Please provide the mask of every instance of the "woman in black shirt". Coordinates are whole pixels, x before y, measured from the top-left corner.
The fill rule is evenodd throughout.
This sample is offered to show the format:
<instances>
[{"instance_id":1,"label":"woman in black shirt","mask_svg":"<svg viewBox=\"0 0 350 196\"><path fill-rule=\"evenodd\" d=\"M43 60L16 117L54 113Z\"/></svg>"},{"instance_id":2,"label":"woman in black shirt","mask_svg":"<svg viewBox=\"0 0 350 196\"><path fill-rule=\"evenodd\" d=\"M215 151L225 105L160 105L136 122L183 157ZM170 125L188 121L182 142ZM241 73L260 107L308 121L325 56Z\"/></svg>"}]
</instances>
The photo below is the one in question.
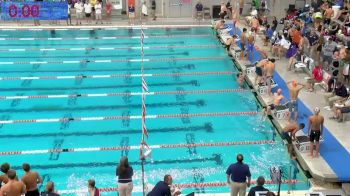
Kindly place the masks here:
<instances>
[{"instance_id":1,"label":"woman in black shirt","mask_svg":"<svg viewBox=\"0 0 350 196\"><path fill-rule=\"evenodd\" d=\"M116 172L116 176L118 176L118 188L119 196L131 196L132 191L133 187L132 177L133 175L133 170L131 166L129 165L128 158L126 157L122 157L120 161L120 163L117 167Z\"/></svg>"}]
</instances>

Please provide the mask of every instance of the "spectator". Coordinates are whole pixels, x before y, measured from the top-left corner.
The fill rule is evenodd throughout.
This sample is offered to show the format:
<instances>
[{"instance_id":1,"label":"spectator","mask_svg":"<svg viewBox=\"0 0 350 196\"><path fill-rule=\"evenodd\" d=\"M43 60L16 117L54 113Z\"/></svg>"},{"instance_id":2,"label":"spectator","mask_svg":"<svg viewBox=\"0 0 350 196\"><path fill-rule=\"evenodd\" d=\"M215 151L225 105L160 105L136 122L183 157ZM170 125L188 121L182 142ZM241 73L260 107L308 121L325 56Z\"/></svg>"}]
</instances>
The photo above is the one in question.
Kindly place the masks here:
<instances>
[{"instance_id":1,"label":"spectator","mask_svg":"<svg viewBox=\"0 0 350 196\"><path fill-rule=\"evenodd\" d=\"M67 13L68 11L67 25L72 25L71 18L71 13L70 15L71 11L70 8L71 10L71 4L68 4Z\"/></svg>"},{"instance_id":2,"label":"spectator","mask_svg":"<svg viewBox=\"0 0 350 196\"><path fill-rule=\"evenodd\" d=\"M197 4L195 5L196 15L195 15L197 19L201 19L200 18L204 19L203 6L203 5L200 0L198 0Z\"/></svg>"},{"instance_id":3,"label":"spectator","mask_svg":"<svg viewBox=\"0 0 350 196\"><path fill-rule=\"evenodd\" d=\"M308 42L308 47L311 59L312 58L313 58L315 54L316 50L317 45L318 47L319 38L314 29L312 29L310 34L311 35L307 36Z\"/></svg>"},{"instance_id":4,"label":"spectator","mask_svg":"<svg viewBox=\"0 0 350 196\"><path fill-rule=\"evenodd\" d=\"M222 20L226 18L225 17L227 14L227 8L224 2L221 2L221 6L219 15Z\"/></svg>"},{"instance_id":5,"label":"spectator","mask_svg":"<svg viewBox=\"0 0 350 196\"><path fill-rule=\"evenodd\" d=\"M46 191L41 193L41 196L60 196L59 194L55 192L54 183L55 182L49 181L46 186Z\"/></svg>"},{"instance_id":6,"label":"spectator","mask_svg":"<svg viewBox=\"0 0 350 196\"><path fill-rule=\"evenodd\" d=\"M264 46L268 46L269 41L270 41L273 35L274 31L270 26L269 24L265 27L267 28L266 30L264 42Z\"/></svg>"},{"instance_id":7,"label":"spectator","mask_svg":"<svg viewBox=\"0 0 350 196\"><path fill-rule=\"evenodd\" d=\"M349 95L348 94L347 89L344 84L339 81L337 83L336 81L336 86L334 92L326 93L325 96L326 103L331 107L333 106L334 102L345 98Z\"/></svg>"},{"instance_id":8,"label":"spectator","mask_svg":"<svg viewBox=\"0 0 350 196\"><path fill-rule=\"evenodd\" d=\"M133 4L130 4L128 8L129 23L131 25L135 24L134 23L135 15L135 8Z\"/></svg>"},{"instance_id":9,"label":"spectator","mask_svg":"<svg viewBox=\"0 0 350 196\"><path fill-rule=\"evenodd\" d=\"M151 2L151 15L153 20L156 20L156 2L157 1L153 0Z\"/></svg>"},{"instance_id":10,"label":"spectator","mask_svg":"<svg viewBox=\"0 0 350 196\"><path fill-rule=\"evenodd\" d=\"M271 27L273 31L276 31L278 24L278 22L276 16L273 16L272 25L272 27Z\"/></svg>"},{"instance_id":11,"label":"spectator","mask_svg":"<svg viewBox=\"0 0 350 196\"><path fill-rule=\"evenodd\" d=\"M89 196L99 196L101 195L99 190L95 185L95 181L94 179L90 179L89 181L88 179L88 188Z\"/></svg>"},{"instance_id":12,"label":"spectator","mask_svg":"<svg viewBox=\"0 0 350 196\"><path fill-rule=\"evenodd\" d=\"M94 7L95 8L95 12L96 24L98 24L99 20L101 24L103 24L102 19L102 6L100 2L101 1L97 1L97 2Z\"/></svg>"},{"instance_id":13,"label":"spectator","mask_svg":"<svg viewBox=\"0 0 350 196\"><path fill-rule=\"evenodd\" d=\"M7 174L10 169L10 165L7 163L3 163L1 166L1 172L4 174L0 175L0 189L1 187L2 184L6 184L9 180L8 176Z\"/></svg>"},{"instance_id":14,"label":"spectator","mask_svg":"<svg viewBox=\"0 0 350 196\"><path fill-rule=\"evenodd\" d=\"M237 163L233 164L231 164L228 168L226 172L227 176L227 182L231 187L231 196L237 196L239 192L239 196L245 196L246 194L246 187L250 187L251 177L249 166L243 163L243 155L238 153L237 158Z\"/></svg>"},{"instance_id":15,"label":"spectator","mask_svg":"<svg viewBox=\"0 0 350 196\"><path fill-rule=\"evenodd\" d=\"M143 1L142 8L141 7L142 17L145 18L148 16L148 9L146 3L146 1Z\"/></svg>"},{"instance_id":16,"label":"spectator","mask_svg":"<svg viewBox=\"0 0 350 196\"><path fill-rule=\"evenodd\" d=\"M28 196L37 196L41 195L39 193L38 184L41 184L43 181L41 177L37 172L33 171L31 171L30 165L27 163L23 163L22 167L25 172L25 174L22 178L22 181L25 185L27 190L25 195Z\"/></svg>"},{"instance_id":17,"label":"spectator","mask_svg":"<svg viewBox=\"0 0 350 196\"><path fill-rule=\"evenodd\" d=\"M255 196L255 192L259 191L259 192L263 191L264 192L268 192L269 190L263 187L263 186L265 182L265 178L263 176L259 176L257 180L257 186L251 188L248 194L248 196Z\"/></svg>"},{"instance_id":18,"label":"spectator","mask_svg":"<svg viewBox=\"0 0 350 196\"><path fill-rule=\"evenodd\" d=\"M90 0L91 9L91 16L92 20L95 19L95 6L99 0ZM89 1L89 0L85 0L88 1Z\"/></svg>"},{"instance_id":19,"label":"spectator","mask_svg":"<svg viewBox=\"0 0 350 196\"><path fill-rule=\"evenodd\" d=\"M91 19L92 15L91 17L92 13L92 6L90 2L88 1L86 1L84 5L84 10L87 23L88 24L90 24L92 22Z\"/></svg>"},{"instance_id":20,"label":"spectator","mask_svg":"<svg viewBox=\"0 0 350 196\"><path fill-rule=\"evenodd\" d=\"M344 84L348 84L350 83L349 68L349 64L350 66L349 62L345 62L343 69L342 73L343 71Z\"/></svg>"},{"instance_id":21,"label":"spectator","mask_svg":"<svg viewBox=\"0 0 350 196\"><path fill-rule=\"evenodd\" d=\"M8 178L9 180L5 185L1 187L0 192L0 196L18 196L22 195L26 193L26 188L23 182L17 180L16 170L9 170L7 173Z\"/></svg>"},{"instance_id":22,"label":"spectator","mask_svg":"<svg viewBox=\"0 0 350 196\"><path fill-rule=\"evenodd\" d=\"M81 21L83 17L83 8L84 10L83 2L81 1L77 1L79 2L75 3L74 7L76 10L76 25L80 24L81 26L82 22Z\"/></svg>"},{"instance_id":23,"label":"spectator","mask_svg":"<svg viewBox=\"0 0 350 196\"><path fill-rule=\"evenodd\" d=\"M334 11L331 6L327 3L325 6L324 19L324 24L329 25L331 21L331 19L334 15Z\"/></svg>"},{"instance_id":24,"label":"spectator","mask_svg":"<svg viewBox=\"0 0 350 196\"><path fill-rule=\"evenodd\" d=\"M332 117L330 117L330 119L335 120L339 121L337 122L342 122L343 120L343 114L345 113L349 113L350 111L350 97L349 95L346 99L340 100L335 103L333 111L334 113Z\"/></svg>"},{"instance_id":25,"label":"spectator","mask_svg":"<svg viewBox=\"0 0 350 196\"><path fill-rule=\"evenodd\" d=\"M308 88L309 92L313 92L314 91L314 87L315 83L319 83L323 81L323 72L322 65L317 65L319 66L315 66L312 72L313 77L307 80Z\"/></svg>"},{"instance_id":26,"label":"spectator","mask_svg":"<svg viewBox=\"0 0 350 196\"><path fill-rule=\"evenodd\" d=\"M239 0L239 15L242 15L243 10L244 6L244 0Z\"/></svg>"},{"instance_id":27,"label":"spectator","mask_svg":"<svg viewBox=\"0 0 350 196\"><path fill-rule=\"evenodd\" d=\"M127 157L122 157L118 166L116 170L116 176L118 176L118 187L119 195L122 196L131 196L132 190L133 190L133 186L132 177L134 173L133 174L133 169L130 165Z\"/></svg>"},{"instance_id":28,"label":"spectator","mask_svg":"<svg viewBox=\"0 0 350 196\"><path fill-rule=\"evenodd\" d=\"M333 58L333 54L336 49L337 45L337 42L336 44L330 36L326 41L323 47L322 54L323 52L322 58L325 65L326 63L326 67L328 67L332 64Z\"/></svg>"},{"instance_id":29,"label":"spectator","mask_svg":"<svg viewBox=\"0 0 350 196\"><path fill-rule=\"evenodd\" d=\"M317 157L319 156L320 148L319 141L322 136L323 132L324 117L318 113L320 113L320 110L317 106L314 110L314 115L309 118L309 126L308 133L310 140L311 143L310 148L310 156L313 157ZM314 155L314 148L316 148L316 155Z\"/></svg>"},{"instance_id":30,"label":"spectator","mask_svg":"<svg viewBox=\"0 0 350 196\"><path fill-rule=\"evenodd\" d=\"M109 1L111 0L107 0L106 3L106 8L105 6L106 12L106 19L109 24L111 24L112 21L111 21L113 6L111 2Z\"/></svg>"},{"instance_id":31,"label":"spectator","mask_svg":"<svg viewBox=\"0 0 350 196\"><path fill-rule=\"evenodd\" d=\"M149 192L147 196L176 196L181 194L181 191L176 189L174 189L173 194L171 190L172 183L173 181L172 176L167 174L167 175L164 176L164 181L159 181L152 190L153 191Z\"/></svg>"}]
</instances>

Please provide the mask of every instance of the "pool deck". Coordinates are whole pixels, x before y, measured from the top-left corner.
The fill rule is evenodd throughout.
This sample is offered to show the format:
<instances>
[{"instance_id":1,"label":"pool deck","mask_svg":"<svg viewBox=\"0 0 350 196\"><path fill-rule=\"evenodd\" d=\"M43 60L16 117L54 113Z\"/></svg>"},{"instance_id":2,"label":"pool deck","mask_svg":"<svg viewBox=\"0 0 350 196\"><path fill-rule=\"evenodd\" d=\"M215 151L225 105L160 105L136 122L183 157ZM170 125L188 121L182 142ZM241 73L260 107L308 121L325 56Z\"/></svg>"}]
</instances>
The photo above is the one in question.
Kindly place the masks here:
<instances>
[{"instance_id":1,"label":"pool deck","mask_svg":"<svg viewBox=\"0 0 350 196\"><path fill-rule=\"evenodd\" d=\"M317 87L316 88L316 92L310 93L303 89L298 98L303 101L310 110L316 106L321 108L321 113L325 118L325 125L329 131L350 154L350 138L346 131L350 129L350 123L349 118L347 122L339 123L327 119L331 116L331 112L323 109L326 104L323 98L324 91ZM339 181L337 175L328 164L326 160L322 156L318 158L312 158L306 153L301 153L297 150L298 159L303 169L308 170L315 179L328 182L335 182ZM11 28L20 29L39 29L76 28L117 28L130 27L127 20L121 21L112 22L112 24L95 26L90 25L74 26L66 26L64 21L61 22L62 25L56 26L45 24L36 27L29 23L25 23L25 25L17 26L15 22L8 22L4 24L0 24L0 29L7 29ZM147 21L144 27L164 27L170 25L175 25L193 27L192 25L199 26L210 26L210 20L199 21L191 19L179 19L175 20L166 18L164 19L159 19L156 21ZM296 80L302 83L305 83L305 79L308 75L304 72L287 72L286 65L289 63L287 59L276 60L276 70L281 77L286 81ZM274 123L280 131L286 122L282 120L273 119ZM258 96L263 105L271 102L271 98L267 96ZM250 62L237 60L240 67L245 69L245 66ZM290 194L284 193L280 195L305 195L305 192L298 192L297 191ZM264 47L262 43L262 39L258 39L256 43L259 47L268 50L268 48ZM247 82L252 85L255 77L249 74ZM227 194L210 194L213 195L229 195ZM135 24L134 27L139 27L139 24ZM254 89L257 90L257 86L254 86ZM296 148L295 144L293 148Z\"/></svg>"},{"instance_id":2,"label":"pool deck","mask_svg":"<svg viewBox=\"0 0 350 196\"><path fill-rule=\"evenodd\" d=\"M346 150L349 154L350 150L350 138L345 130L349 130L350 124L349 118L348 120L342 123L339 123L328 119L332 114L332 112L327 110L323 109L326 104L324 99L323 99L325 91L319 87L315 87L315 92L309 92L304 89L300 92L299 99L305 103L306 107L310 110L315 107L321 107L321 113L325 118L325 127L327 127L329 131L336 139ZM338 176L336 174L332 169L325 159L321 156L317 158L311 158L308 153L302 153L298 150L294 142L293 146L297 153L298 159L303 169L308 170L312 176L316 179L327 182L339 182ZM288 72L286 67L288 60L284 58L276 61L276 72L283 78L285 82L295 80L299 81L301 83L306 83L305 77L308 77L309 75L302 71L294 72L295 71ZM272 98L266 95L262 95L258 94L258 97L263 105L266 105L272 101ZM286 120L280 120L275 117L273 121L280 132L286 123ZM264 47L260 35L256 41L256 45L265 50L269 52L269 47ZM258 87L253 85L254 75L249 74L247 78L247 82L257 91ZM245 65L251 64L247 61L237 60L239 66L243 69L245 69Z\"/></svg>"}]
</instances>

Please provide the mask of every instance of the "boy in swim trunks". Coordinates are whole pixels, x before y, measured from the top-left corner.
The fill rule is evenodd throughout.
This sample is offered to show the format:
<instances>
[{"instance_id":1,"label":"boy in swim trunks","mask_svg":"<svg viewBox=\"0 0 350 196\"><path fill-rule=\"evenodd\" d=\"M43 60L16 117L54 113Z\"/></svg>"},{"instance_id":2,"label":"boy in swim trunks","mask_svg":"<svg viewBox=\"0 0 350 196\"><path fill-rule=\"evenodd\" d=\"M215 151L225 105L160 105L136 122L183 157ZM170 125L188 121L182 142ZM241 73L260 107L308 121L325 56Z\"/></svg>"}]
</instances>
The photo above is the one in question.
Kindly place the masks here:
<instances>
[{"instance_id":1,"label":"boy in swim trunks","mask_svg":"<svg viewBox=\"0 0 350 196\"><path fill-rule=\"evenodd\" d=\"M242 48L241 53L241 60L244 60L244 54L246 49L247 35L247 29L245 28L243 28L243 32L242 32L240 40L241 40L241 50Z\"/></svg>"},{"instance_id":2,"label":"boy in swim trunks","mask_svg":"<svg viewBox=\"0 0 350 196\"><path fill-rule=\"evenodd\" d=\"M254 59L253 58L253 54L255 39L254 35L254 31L252 30L249 35L248 38L247 53L248 60Z\"/></svg>"},{"instance_id":3,"label":"boy in swim trunks","mask_svg":"<svg viewBox=\"0 0 350 196\"><path fill-rule=\"evenodd\" d=\"M25 162L22 166L22 167L25 172L25 174L22 178L22 182L25 184L27 192L26 192L25 196L39 196L38 184L43 182L41 181L43 181L40 175L36 172L30 171L30 165L26 163Z\"/></svg>"},{"instance_id":4,"label":"boy in swim trunks","mask_svg":"<svg viewBox=\"0 0 350 196\"><path fill-rule=\"evenodd\" d=\"M324 117L318 113L320 113L320 110L317 106L314 110L314 115L309 118L309 129L308 133L310 140L311 144L310 149L310 156L313 157L319 157L320 147L319 141L322 136L323 131ZM314 147L316 147L316 155L314 155Z\"/></svg>"}]
</instances>

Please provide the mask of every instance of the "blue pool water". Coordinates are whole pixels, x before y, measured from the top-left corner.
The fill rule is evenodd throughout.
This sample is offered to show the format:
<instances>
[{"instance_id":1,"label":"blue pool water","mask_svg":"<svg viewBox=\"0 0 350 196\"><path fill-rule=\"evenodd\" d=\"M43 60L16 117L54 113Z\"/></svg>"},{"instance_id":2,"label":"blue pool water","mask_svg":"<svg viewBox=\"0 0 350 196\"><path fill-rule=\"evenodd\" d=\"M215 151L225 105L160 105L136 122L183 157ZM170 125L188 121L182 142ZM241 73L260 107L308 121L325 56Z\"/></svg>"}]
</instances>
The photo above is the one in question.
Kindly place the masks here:
<instances>
[{"instance_id":1,"label":"blue pool water","mask_svg":"<svg viewBox=\"0 0 350 196\"><path fill-rule=\"evenodd\" d=\"M306 177L293 166L291 175L289 171L291 161L282 141L269 121L261 121L261 114L253 116L190 117L146 119L149 132L148 145L171 144L184 144L218 142L275 140L275 144L207 147L153 149L152 160L148 160L145 166L146 177L148 184L154 184L169 173L174 177L174 183L226 182L226 168L235 161L236 154L241 153L245 155L245 162L249 164L254 179L261 175L269 179L269 167L274 166L281 166L284 172L283 179L295 178L299 181L290 188L297 190L303 190L308 188ZM0 31L0 60L0 77L66 76L124 74L140 74L140 33L138 29L102 30L34 31ZM201 75L146 77L151 92L231 89L239 88L236 79L236 68L209 28L177 28L172 29L146 29L145 50L145 58L150 60L144 63L146 74L210 72L233 72L227 75ZM123 146L139 146L141 138L141 119L128 119L126 120L92 121L82 121L4 124L0 124L0 152L32 150ZM135 194L141 194L141 166L138 149L116 151L72 152L23 155L0 156L0 163L7 162L22 176L21 163L27 162L44 177L44 181L53 180L58 190L85 189L87 180L94 177L99 188L116 186L115 168L122 156L128 156L135 173L134 178ZM124 116L141 116L141 96L131 96L58 98L46 99L1 99L0 104L0 120ZM125 78L94 78L49 80L0 80L0 96L54 95L141 92L141 77L127 77ZM255 112L261 110L253 94L249 91L230 93L184 94L150 95L146 98L147 111L149 115L166 114L183 114L229 112ZM198 189L183 189L184 194L194 191L209 193L230 191L228 187L207 187ZM99 63L94 60L122 60L137 60L126 62ZM86 63L62 63L66 61L82 61L90 61ZM277 191L277 185L267 185L272 190ZM38 40L20 40L20 38L41 38ZM106 40L112 36L120 36L121 38ZM65 39L61 40L47 40L52 37ZM57 63L37 64L43 61ZM287 190L289 185L283 185L282 189ZM7 64L3 62L17 62L17 64ZM75 39L78 37L88 37L88 39ZM57 50L40 51L49 48ZM156 61L163 57L165 61ZM213 58L204 60L198 58Z\"/></svg>"}]
</instances>

